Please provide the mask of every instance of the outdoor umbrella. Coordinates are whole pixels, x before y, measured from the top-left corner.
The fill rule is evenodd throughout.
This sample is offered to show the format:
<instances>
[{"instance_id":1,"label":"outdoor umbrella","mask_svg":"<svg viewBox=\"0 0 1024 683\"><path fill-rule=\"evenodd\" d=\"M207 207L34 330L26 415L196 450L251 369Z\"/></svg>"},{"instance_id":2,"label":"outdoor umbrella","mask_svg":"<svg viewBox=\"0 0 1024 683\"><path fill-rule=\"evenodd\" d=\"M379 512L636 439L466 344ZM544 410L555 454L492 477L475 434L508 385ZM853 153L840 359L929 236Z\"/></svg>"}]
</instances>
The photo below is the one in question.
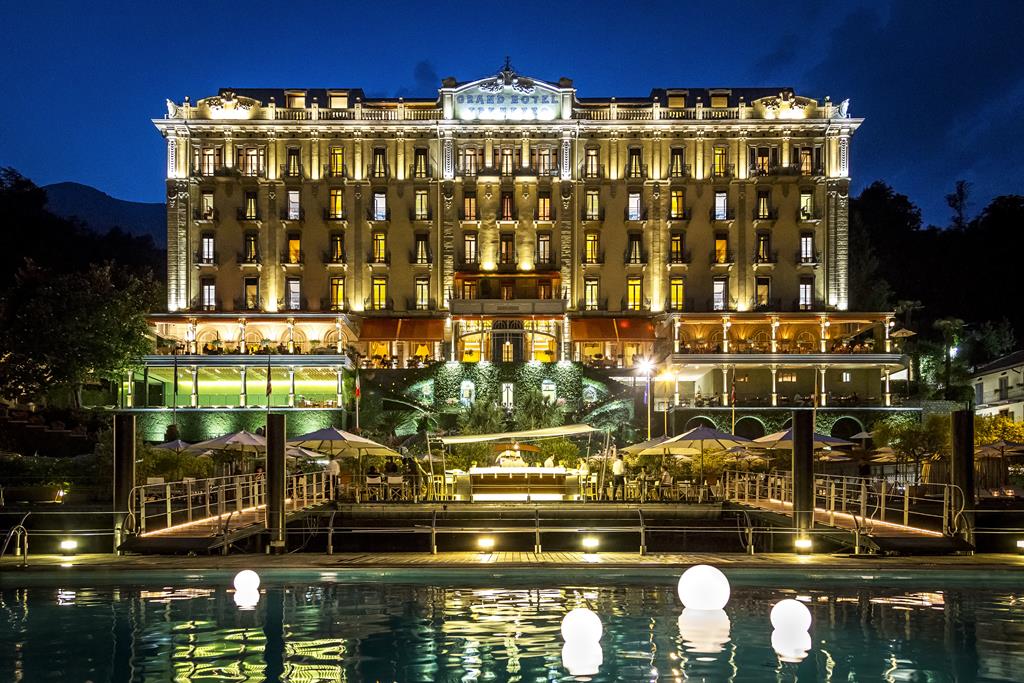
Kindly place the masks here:
<instances>
[{"instance_id":1,"label":"outdoor umbrella","mask_svg":"<svg viewBox=\"0 0 1024 683\"><path fill-rule=\"evenodd\" d=\"M203 453L208 451L236 453L243 457L247 454L258 455L266 452L266 438L248 431L243 430L191 445L185 450Z\"/></svg>"},{"instance_id":2,"label":"outdoor umbrella","mask_svg":"<svg viewBox=\"0 0 1024 683\"><path fill-rule=\"evenodd\" d=\"M288 439L288 443L328 453L334 457L355 457L357 461L357 471L361 473L363 455L391 457L401 457L397 451L369 439L332 427L328 427ZM358 487L356 488L358 502Z\"/></svg>"},{"instance_id":3,"label":"outdoor umbrella","mask_svg":"<svg viewBox=\"0 0 1024 683\"><path fill-rule=\"evenodd\" d=\"M793 450L793 433L791 429L760 437L754 440L755 446L769 450ZM812 447L816 450L820 449L855 445L853 442L822 434L814 433L812 437Z\"/></svg>"},{"instance_id":4,"label":"outdoor umbrella","mask_svg":"<svg viewBox=\"0 0 1024 683\"><path fill-rule=\"evenodd\" d=\"M1024 452L1024 443L1014 442L1000 439L988 444L983 444L975 449L976 454L986 457L1004 457L1007 453L1014 454L1019 454Z\"/></svg>"},{"instance_id":5,"label":"outdoor umbrella","mask_svg":"<svg viewBox=\"0 0 1024 683\"><path fill-rule=\"evenodd\" d=\"M898 339L901 338L906 338L917 335L916 333L910 330L905 328L901 328L890 333L890 338Z\"/></svg>"},{"instance_id":6,"label":"outdoor umbrella","mask_svg":"<svg viewBox=\"0 0 1024 683\"><path fill-rule=\"evenodd\" d=\"M628 446L621 449L624 454L633 455L638 455L644 452L661 445L668 439L668 437L663 436Z\"/></svg>"},{"instance_id":7,"label":"outdoor umbrella","mask_svg":"<svg viewBox=\"0 0 1024 683\"><path fill-rule=\"evenodd\" d=\"M176 453L180 453L190 448L191 444L178 439L151 446L154 449L172 451Z\"/></svg>"},{"instance_id":8,"label":"outdoor umbrella","mask_svg":"<svg viewBox=\"0 0 1024 683\"><path fill-rule=\"evenodd\" d=\"M721 431L705 426L700 426L679 435L667 439L661 443L637 454L650 454L679 455L700 454L700 478L702 487L704 479L704 451L709 450L727 450L734 447L752 443L750 439Z\"/></svg>"}]
</instances>

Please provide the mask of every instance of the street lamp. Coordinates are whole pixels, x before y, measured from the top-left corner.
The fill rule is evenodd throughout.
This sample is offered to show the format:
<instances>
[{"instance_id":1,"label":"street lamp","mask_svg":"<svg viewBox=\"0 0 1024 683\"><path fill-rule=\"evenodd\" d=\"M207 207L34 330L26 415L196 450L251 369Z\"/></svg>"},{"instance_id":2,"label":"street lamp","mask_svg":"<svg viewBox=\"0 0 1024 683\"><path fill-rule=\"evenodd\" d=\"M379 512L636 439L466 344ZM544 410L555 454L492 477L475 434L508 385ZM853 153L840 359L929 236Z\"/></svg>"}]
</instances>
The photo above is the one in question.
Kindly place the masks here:
<instances>
[{"instance_id":1,"label":"street lamp","mask_svg":"<svg viewBox=\"0 0 1024 683\"><path fill-rule=\"evenodd\" d=\"M647 440L651 441L651 421L652 417L651 394L651 385L652 373L654 366L650 359L644 358L639 361L637 365L638 369L645 375L646 383L646 389L645 400L647 411Z\"/></svg>"}]
</instances>

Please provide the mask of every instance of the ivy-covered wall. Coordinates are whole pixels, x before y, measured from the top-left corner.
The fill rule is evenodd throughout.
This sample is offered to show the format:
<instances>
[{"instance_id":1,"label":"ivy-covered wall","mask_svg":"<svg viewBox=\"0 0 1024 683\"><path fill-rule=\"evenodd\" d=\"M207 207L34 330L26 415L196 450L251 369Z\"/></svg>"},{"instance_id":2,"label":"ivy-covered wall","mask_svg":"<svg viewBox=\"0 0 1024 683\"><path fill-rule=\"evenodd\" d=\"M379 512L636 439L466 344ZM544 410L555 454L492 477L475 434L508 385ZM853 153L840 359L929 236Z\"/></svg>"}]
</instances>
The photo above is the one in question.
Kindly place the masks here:
<instances>
[{"instance_id":1,"label":"ivy-covered wall","mask_svg":"<svg viewBox=\"0 0 1024 683\"><path fill-rule=\"evenodd\" d=\"M196 442L243 430L254 431L265 426L267 411L263 409L237 409L221 410L202 409L198 410L158 411L135 411L137 430L143 441L160 442L164 440L167 428L173 421L177 422L179 438L189 442ZM287 432L289 437L305 433L329 426L346 427L346 413L341 410L302 409L286 411Z\"/></svg>"},{"instance_id":2,"label":"ivy-covered wall","mask_svg":"<svg viewBox=\"0 0 1024 683\"><path fill-rule=\"evenodd\" d=\"M555 384L557 399L562 400L567 411L574 412L580 409L583 399L583 375L577 363L444 363L437 366L432 378L432 388L428 386L431 381L426 379L409 388L413 392L419 392L419 400L432 404L435 410L454 412L460 410L460 393L463 381L472 381L477 396L488 394L500 399L501 384L513 383L518 391L528 386L540 390L544 380L552 380Z\"/></svg>"}]
</instances>

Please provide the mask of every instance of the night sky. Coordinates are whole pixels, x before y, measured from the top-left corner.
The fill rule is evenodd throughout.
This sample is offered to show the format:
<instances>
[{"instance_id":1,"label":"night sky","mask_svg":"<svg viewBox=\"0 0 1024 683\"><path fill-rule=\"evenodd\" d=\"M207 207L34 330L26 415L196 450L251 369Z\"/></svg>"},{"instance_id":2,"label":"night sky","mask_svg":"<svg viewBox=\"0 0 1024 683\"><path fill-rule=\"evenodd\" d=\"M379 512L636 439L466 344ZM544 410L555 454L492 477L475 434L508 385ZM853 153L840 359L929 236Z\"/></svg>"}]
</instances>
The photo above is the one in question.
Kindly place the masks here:
<instances>
[{"instance_id":1,"label":"night sky","mask_svg":"<svg viewBox=\"0 0 1024 683\"><path fill-rule=\"evenodd\" d=\"M1024 2L727 2L513 2L460 4L439 2L290 3L159 3L44 2L21 3L0 22L0 81L6 104L0 111L0 165L13 166L40 184L71 180L89 184L122 199L163 201L164 145L149 119L165 113L164 98L197 100L223 87L362 87L370 95L435 96L442 76L470 80L494 73L509 54L518 72L544 79L573 78L580 96L646 96L652 87L793 86L801 95L851 99L851 114L868 119L854 139L852 165L856 191L877 178L885 180L922 206L926 222L947 225L949 213L943 197L960 177L973 183L972 214L996 194L1024 193L1024 166L1018 128L1024 102L1024 69L1020 64Z\"/></svg>"}]
</instances>

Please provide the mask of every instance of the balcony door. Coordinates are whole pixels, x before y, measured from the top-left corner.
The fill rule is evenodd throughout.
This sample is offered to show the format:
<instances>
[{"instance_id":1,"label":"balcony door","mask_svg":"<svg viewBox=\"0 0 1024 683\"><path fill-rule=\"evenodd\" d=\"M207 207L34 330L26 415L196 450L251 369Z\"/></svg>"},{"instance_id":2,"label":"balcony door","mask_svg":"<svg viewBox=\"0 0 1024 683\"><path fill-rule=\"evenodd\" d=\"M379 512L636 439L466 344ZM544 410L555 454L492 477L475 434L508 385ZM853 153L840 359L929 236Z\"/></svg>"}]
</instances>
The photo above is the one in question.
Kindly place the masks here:
<instances>
[{"instance_id":1,"label":"balcony door","mask_svg":"<svg viewBox=\"0 0 1024 683\"><path fill-rule=\"evenodd\" d=\"M491 339L492 346L491 353L492 362L513 362L518 363L524 361L524 338L523 325L521 321L507 321L495 320L492 326Z\"/></svg>"}]
</instances>

